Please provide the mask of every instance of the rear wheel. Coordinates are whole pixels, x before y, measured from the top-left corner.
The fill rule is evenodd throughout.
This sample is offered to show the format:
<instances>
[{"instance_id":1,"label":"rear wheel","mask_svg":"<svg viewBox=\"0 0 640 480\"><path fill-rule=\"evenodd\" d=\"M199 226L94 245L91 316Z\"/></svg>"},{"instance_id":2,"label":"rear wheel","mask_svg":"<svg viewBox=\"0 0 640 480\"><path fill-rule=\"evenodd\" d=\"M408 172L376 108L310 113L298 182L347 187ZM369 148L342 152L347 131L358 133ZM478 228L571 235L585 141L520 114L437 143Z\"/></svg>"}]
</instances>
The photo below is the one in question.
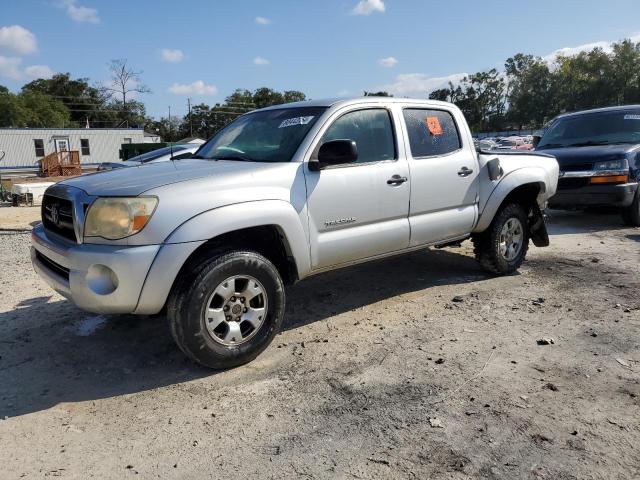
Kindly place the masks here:
<instances>
[{"instance_id":1,"label":"rear wheel","mask_svg":"<svg viewBox=\"0 0 640 480\"><path fill-rule=\"evenodd\" d=\"M625 224L636 227L640 226L640 187L638 187L635 195L634 200L631 205L623 210L622 214Z\"/></svg>"},{"instance_id":2,"label":"rear wheel","mask_svg":"<svg viewBox=\"0 0 640 480\"><path fill-rule=\"evenodd\" d=\"M234 367L251 361L268 346L281 327L284 316L285 295L283 282L275 266L265 257L250 251L215 251L202 262L196 262L182 273L173 290L168 303L167 313L173 338L184 353L202 365L217 369Z\"/></svg>"},{"instance_id":3,"label":"rear wheel","mask_svg":"<svg viewBox=\"0 0 640 480\"><path fill-rule=\"evenodd\" d=\"M527 215L522 205L513 203L505 206L497 213L488 229L484 232L473 237L475 255L482 268L493 274L503 275L515 272L524 261L528 249L529 237Z\"/></svg>"}]
</instances>

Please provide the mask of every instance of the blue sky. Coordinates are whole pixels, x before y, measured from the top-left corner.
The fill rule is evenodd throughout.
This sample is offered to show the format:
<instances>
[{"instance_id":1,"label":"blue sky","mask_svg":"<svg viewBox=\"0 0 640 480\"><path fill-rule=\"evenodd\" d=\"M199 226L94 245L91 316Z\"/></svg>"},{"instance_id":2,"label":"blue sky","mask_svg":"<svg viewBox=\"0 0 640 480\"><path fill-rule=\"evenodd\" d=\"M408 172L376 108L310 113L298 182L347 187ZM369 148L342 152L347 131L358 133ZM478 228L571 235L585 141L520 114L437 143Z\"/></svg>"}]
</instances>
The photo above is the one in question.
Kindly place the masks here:
<instances>
[{"instance_id":1,"label":"blue sky","mask_svg":"<svg viewBox=\"0 0 640 480\"><path fill-rule=\"evenodd\" d=\"M452 0L446 1L424 0L181 0L2 0L0 7L0 83L15 91L34 77L69 71L73 77L87 77L98 83L108 79L107 62L113 58L126 58L135 69L143 70L142 79L154 93L141 96L151 116L165 115L169 104L175 114L185 114L187 96L195 103L221 101L235 89L265 87L301 90L312 98L358 95L365 90L387 89L397 95L426 97L428 91L464 74L502 65L506 58L518 52L547 56L562 48L579 49L596 42L606 48L609 43L631 36L640 42L640 2L636 0L610 0L603 2L584 0L490 1Z\"/></svg>"}]
</instances>

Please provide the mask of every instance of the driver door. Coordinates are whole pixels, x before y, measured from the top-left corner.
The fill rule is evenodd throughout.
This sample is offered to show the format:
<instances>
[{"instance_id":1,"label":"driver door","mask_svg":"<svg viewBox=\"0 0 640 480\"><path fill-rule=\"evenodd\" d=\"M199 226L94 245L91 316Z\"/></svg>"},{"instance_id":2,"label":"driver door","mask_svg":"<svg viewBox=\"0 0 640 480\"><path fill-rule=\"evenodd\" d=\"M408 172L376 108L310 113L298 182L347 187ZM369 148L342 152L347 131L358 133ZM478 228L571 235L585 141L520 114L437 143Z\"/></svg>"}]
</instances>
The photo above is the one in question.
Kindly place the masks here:
<instances>
[{"instance_id":1,"label":"driver door","mask_svg":"<svg viewBox=\"0 0 640 480\"><path fill-rule=\"evenodd\" d=\"M358 151L358 159L355 163L331 166L319 171L305 170L310 236L312 269L318 270L352 262L408 248L410 234L408 218L410 189L408 167L403 146L397 140L399 133L396 128L400 123L391 109L376 107L359 108L334 115L313 151L312 160L323 142L339 139L355 140Z\"/></svg>"}]
</instances>

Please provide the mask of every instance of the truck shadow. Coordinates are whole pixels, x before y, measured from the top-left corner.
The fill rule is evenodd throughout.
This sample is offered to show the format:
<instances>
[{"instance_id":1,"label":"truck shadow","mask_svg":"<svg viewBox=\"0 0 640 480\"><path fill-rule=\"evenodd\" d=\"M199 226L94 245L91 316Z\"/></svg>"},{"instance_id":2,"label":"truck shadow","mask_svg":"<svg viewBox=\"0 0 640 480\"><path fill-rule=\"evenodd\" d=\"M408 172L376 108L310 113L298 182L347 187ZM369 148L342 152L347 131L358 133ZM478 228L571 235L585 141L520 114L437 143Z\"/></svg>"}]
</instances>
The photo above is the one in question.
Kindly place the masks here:
<instances>
[{"instance_id":1,"label":"truck shadow","mask_svg":"<svg viewBox=\"0 0 640 480\"><path fill-rule=\"evenodd\" d=\"M15 310L0 314L0 376L0 418L18 416L40 411L62 403L87 401L139 392L216 375L217 373L197 366L185 357L174 344L167 327L165 318L161 316L138 317L129 315L93 315L80 311L68 301L49 302L41 298L34 301L23 301ZM284 329L293 329L396 296L425 289L435 285L447 285L479 281L487 278L471 257L458 254L451 250L424 251L340 270L306 280L288 289L288 306ZM269 358L275 350L268 350L253 363L230 372L229 378L244 380L258 369L273 371ZM266 366L256 367L255 362L262 362L266 358Z\"/></svg>"}]
</instances>

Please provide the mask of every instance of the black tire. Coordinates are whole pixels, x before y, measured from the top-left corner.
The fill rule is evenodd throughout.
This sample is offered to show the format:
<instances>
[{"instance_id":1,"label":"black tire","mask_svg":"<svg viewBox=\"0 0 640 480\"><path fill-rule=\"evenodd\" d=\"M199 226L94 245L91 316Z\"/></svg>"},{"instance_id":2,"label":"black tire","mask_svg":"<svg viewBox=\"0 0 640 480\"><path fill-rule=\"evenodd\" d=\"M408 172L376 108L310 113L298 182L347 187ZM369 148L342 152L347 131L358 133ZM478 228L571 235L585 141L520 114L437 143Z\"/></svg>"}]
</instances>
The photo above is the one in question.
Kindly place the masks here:
<instances>
[{"instance_id":1,"label":"black tire","mask_svg":"<svg viewBox=\"0 0 640 480\"><path fill-rule=\"evenodd\" d=\"M634 199L631 205L622 211L622 216L625 224L630 226L639 227L640 225L640 186L636 192Z\"/></svg>"},{"instance_id":2,"label":"black tire","mask_svg":"<svg viewBox=\"0 0 640 480\"><path fill-rule=\"evenodd\" d=\"M249 362L259 355L268 346L280 329L284 318L285 302L285 294L283 282L276 268L269 260L255 252L229 249L212 251L200 261L187 265L174 286L167 304L167 316L173 338L182 351L193 360L209 368L218 369L232 368ZM226 279L236 275L250 275L259 281L265 289L268 300L265 318L255 334L244 343L230 346L215 341L205 326L204 309L208 307L207 302L214 290Z\"/></svg>"},{"instance_id":3,"label":"black tire","mask_svg":"<svg viewBox=\"0 0 640 480\"><path fill-rule=\"evenodd\" d=\"M529 235L527 214L522 205L514 203L502 207L495 216L491 224L487 230L472 237L474 248L475 257L483 269L491 274L502 275L512 274L519 268L525 259L529 243ZM522 228L523 241L519 251L514 259L508 260L500 253L500 238L502 230L507 221L512 218L516 218L520 221Z\"/></svg>"}]
</instances>

